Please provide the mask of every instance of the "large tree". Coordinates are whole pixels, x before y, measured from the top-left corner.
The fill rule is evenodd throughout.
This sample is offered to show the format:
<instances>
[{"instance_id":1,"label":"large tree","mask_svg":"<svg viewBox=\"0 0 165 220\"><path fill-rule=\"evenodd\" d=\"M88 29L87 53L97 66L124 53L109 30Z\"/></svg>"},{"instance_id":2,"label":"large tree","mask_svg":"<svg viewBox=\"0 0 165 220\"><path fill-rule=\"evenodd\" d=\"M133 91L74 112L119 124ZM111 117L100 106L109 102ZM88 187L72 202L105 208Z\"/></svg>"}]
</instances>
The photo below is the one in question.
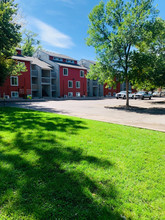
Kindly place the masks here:
<instances>
[{"instance_id":1,"label":"large tree","mask_svg":"<svg viewBox=\"0 0 165 220\"><path fill-rule=\"evenodd\" d=\"M20 30L21 26L18 23L14 22L14 17L16 16L18 8L17 9L17 4L14 3L14 0L1 0L0 3L0 84L1 86L4 82L7 76L11 74L15 74L21 71L25 71L27 69L20 64L16 65L16 61L15 61L11 58L14 54L15 52L15 48L17 45L21 40L21 35Z\"/></svg>"},{"instance_id":2,"label":"large tree","mask_svg":"<svg viewBox=\"0 0 165 220\"><path fill-rule=\"evenodd\" d=\"M146 39L138 45L137 46L139 52L135 51L132 57L132 67L131 69L135 76L132 82L136 87L142 89L153 90L156 88L161 87L165 87L165 22L162 18L157 18L153 25L151 22L147 22L146 29L147 34L148 32L148 37L146 34Z\"/></svg>"},{"instance_id":3,"label":"large tree","mask_svg":"<svg viewBox=\"0 0 165 220\"><path fill-rule=\"evenodd\" d=\"M120 0L109 0L106 5L102 0L97 6L95 6L89 16L90 23L88 31L87 45L94 47L97 55L97 61L95 66L92 66L88 76L91 78L99 78L100 82L109 84L114 83L114 79L120 82L126 82L126 87L127 95L126 106L129 107L129 96L128 98L129 83L135 76L135 72L131 70L133 63L133 54L140 52L139 48L136 46L145 41L149 36L146 30L146 26L149 21L152 25L154 23L156 18L157 12L153 6L153 0L132 0L128 1Z\"/></svg>"},{"instance_id":4,"label":"large tree","mask_svg":"<svg viewBox=\"0 0 165 220\"><path fill-rule=\"evenodd\" d=\"M40 48L41 48L40 41L36 39L37 36L39 36L35 33L29 30L26 30L26 28L23 32L23 38L22 42L23 46L22 47L23 51L23 55L28 56L32 56L37 49Z\"/></svg>"}]
</instances>

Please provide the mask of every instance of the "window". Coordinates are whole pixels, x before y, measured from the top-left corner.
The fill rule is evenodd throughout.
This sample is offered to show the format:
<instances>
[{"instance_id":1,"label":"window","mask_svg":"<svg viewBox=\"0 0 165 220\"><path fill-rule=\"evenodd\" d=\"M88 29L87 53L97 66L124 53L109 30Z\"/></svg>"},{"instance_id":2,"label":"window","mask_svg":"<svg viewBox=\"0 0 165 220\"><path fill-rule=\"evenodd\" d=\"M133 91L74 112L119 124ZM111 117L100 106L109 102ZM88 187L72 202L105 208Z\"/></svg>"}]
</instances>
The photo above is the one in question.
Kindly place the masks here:
<instances>
[{"instance_id":1,"label":"window","mask_svg":"<svg viewBox=\"0 0 165 220\"><path fill-rule=\"evenodd\" d=\"M73 88L73 81L68 81L68 88Z\"/></svg>"},{"instance_id":2,"label":"window","mask_svg":"<svg viewBox=\"0 0 165 220\"><path fill-rule=\"evenodd\" d=\"M80 97L80 92L76 92L76 97Z\"/></svg>"},{"instance_id":3,"label":"window","mask_svg":"<svg viewBox=\"0 0 165 220\"><path fill-rule=\"evenodd\" d=\"M24 64L25 66L25 62L21 61L17 61L18 65L20 62L20 64Z\"/></svg>"},{"instance_id":4,"label":"window","mask_svg":"<svg viewBox=\"0 0 165 220\"><path fill-rule=\"evenodd\" d=\"M73 63L74 65L74 60L66 60L67 63Z\"/></svg>"},{"instance_id":5,"label":"window","mask_svg":"<svg viewBox=\"0 0 165 220\"><path fill-rule=\"evenodd\" d=\"M53 60L58 61L63 61L63 59L62 58L54 57L53 56Z\"/></svg>"},{"instance_id":6,"label":"window","mask_svg":"<svg viewBox=\"0 0 165 220\"><path fill-rule=\"evenodd\" d=\"M18 86L18 76L11 76L11 79L10 77L11 81L9 82L11 82L11 86Z\"/></svg>"},{"instance_id":7,"label":"window","mask_svg":"<svg viewBox=\"0 0 165 220\"><path fill-rule=\"evenodd\" d=\"M18 98L19 97L18 92L14 91L12 91L11 94L11 98Z\"/></svg>"},{"instance_id":8,"label":"window","mask_svg":"<svg viewBox=\"0 0 165 220\"><path fill-rule=\"evenodd\" d=\"M68 92L68 97L73 97L73 92Z\"/></svg>"},{"instance_id":9,"label":"window","mask_svg":"<svg viewBox=\"0 0 165 220\"><path fill-rule=\"evenodd\" d=\"M66 68L63 69L63 74L64 76L68 76L68 69Z\"/></svg>"},{"instance_id":10,"label":"window","mask_svg":"<svg viewBox=\"0 0 165 220\"><path fill-rule=\"evenodd\" d=\"M80 88L80 81L76 81L76 88Z\"/></svg>"},{"instance_id":11,"label":"window","mask_svg":"<svg viewBox=\"0 0 165 220\"><path fill-rule=\"evenodd\" d=\"M82 70L80 70L80 77L84 77L84 71Z\"/></svg>"}]
</instances>

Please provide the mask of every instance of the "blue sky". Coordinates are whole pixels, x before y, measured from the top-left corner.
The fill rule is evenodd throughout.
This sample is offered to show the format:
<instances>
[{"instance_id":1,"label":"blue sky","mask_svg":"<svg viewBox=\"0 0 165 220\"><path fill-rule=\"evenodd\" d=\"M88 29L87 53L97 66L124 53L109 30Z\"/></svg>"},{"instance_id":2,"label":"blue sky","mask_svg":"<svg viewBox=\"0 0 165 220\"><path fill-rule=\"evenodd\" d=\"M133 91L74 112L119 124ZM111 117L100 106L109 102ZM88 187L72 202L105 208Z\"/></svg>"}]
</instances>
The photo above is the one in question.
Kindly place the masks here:
<instances>
[{"instance_id":1,"label":"blue sky","mask_svg":"<svg viewBox=\"0 0 165 220\"><path fill-rule=\"evenodd\" d=\"M26 21L26 28L31 30L38 34L38 38L39 38L44 49L67 55L79 60L82 58L93 60L95 59L94 48L86 46L85 39L87 36L87 31L89 23L88 15L95 5L97 5L101 0L15 0L19 5L20 10L22 15ZM158 4L158 8L160 12L159 16L165 19L165 0L155 0L155 4Z\"/></svg>"}]
</instances>

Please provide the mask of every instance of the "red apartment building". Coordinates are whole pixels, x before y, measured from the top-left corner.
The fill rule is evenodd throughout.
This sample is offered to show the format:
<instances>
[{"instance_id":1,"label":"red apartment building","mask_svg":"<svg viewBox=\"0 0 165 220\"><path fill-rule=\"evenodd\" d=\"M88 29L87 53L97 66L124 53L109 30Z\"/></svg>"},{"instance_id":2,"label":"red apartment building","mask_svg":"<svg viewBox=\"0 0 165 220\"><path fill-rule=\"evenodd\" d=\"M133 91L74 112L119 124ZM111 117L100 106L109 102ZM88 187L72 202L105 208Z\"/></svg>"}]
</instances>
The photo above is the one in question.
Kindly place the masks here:
<instances>
[{"instance_id":1,"label":"red apartment building","mask_svg":"<svg viewBox=\"0 0 165 220\"><path fill-rule=\"evenodd\" d=\"M74 59L65 55L59 54L53 52L41 50L37 50L34 56L51 65L52 67L52 71L55 73L56 77L56 97L66 97L64 98L71 97L80 97L87 96L87 80L86 78L87 70L86 68L79 65L78 66L77 60Z\"/></svg>"},{"instance_id":2,"label":"red apartment building","mask_svg":"<svg viewBox=\"0 0 165 220\"><path fill-rule=\"evenodd\" d=\"M120 92L120 87L121 87L120 83L117 83L116 87L115 88L113 87L109 87L107 88L105 83L104 87L104 96L114 96L115 94Z\"/></svg>"},{"instance_id":3,"label":"red apartment building","mask_svg":"<svg viewBox=\"0 0 165 220\"><path fill-rule=\"evenodd\" d=\"M30 59L27 57L23 57L21 54L21 49L16 48L17 54L18 55L11 57L18 62L23 62L25 65L27 70L26 72L22 72L21 75L8 77L3 85L3 86L0 87L0 97L8 97L15 98L22 97L22 98L27 95L30 95L31 93L31 85L30 68Z\"/></svg>"},{"instance_id":4,"label":"red apartment building","mask_svg":"<svg viewBox=\"0 0 165 220\"><path fill-rule=\"evenodd\" d=\"M113 87L108 87L108 89L106 84L102 85L98 83L98 80L89 80L88 78L88 84L87 88L88 96L92 97L93 96L97 97L100 96L113 96L117 93L121 91L121 87L120 83L117 83L116 87L115 88ZM79 62L80 65L86 67L88 72L89 72L90 68L91 65L95 65L96 64L95 61L88 60L84 59L81 59Z\"/></svg>"}]
</instances>

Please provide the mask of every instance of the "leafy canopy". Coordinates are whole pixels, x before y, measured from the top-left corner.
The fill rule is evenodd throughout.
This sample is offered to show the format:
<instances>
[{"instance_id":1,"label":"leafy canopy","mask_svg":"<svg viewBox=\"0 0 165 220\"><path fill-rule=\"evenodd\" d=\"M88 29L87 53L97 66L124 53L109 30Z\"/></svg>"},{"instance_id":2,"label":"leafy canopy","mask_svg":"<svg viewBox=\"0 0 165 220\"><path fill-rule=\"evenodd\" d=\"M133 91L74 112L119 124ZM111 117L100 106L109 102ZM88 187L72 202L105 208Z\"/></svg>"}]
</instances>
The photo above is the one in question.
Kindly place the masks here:
<instances>
[{"instance_id":1,"label":"leafy canopy","mask_svg":"<svg viewBox=\"0 0 165 220\"><path fill-rule=\"evenodd\" d=\"M13 56L15 52L15 48L17 45L21 40L21 35L20 30L21 26L15 22L14 21L14 16L16 16L18 8L17 9L17 4L14 3L14 0L1 0L0 3L0 84L1 86L4 82L7 76L11 74L15 74L21 70L22 71L26 71L26 68L21 65L23 64L18 64L16 67L16 63L12 58L11 60L12 54Z\"/></svg>"},{"instance_id":2,"label":"leafy canopy","mask_svg":"<svg viewBox=\"0 0 165 220\"><path fill-rule=\"evenodd\" d=\"M129 82L135 78L135 72L131 70L133 63L132 59L135 52L140 52L139 48L136 47L147 40L152 41L147 31L146 27L148 23L154 24L158 12L153 6L153 0L131 0L126 2L123 0L109 0L106 5L102 0L98 5L94 7L89 16L90 23L88 31L87 45L94 47L97 55L97 61L95 66L92 66L88 76L90 78L99 78L100 83L107 83L112 85L115 81L115 79L120 82L126 82L127 93L128 89ZM128 94L127 96L127 106L128 104Z\"/></svg>"},{"instance_id":3,"label":"leafy canopy","mask_svg":"<svg viewBox=\"0 0 165 220\"><path fill-rule=\"evenodd\" d=\"M23 44L22 48L23 50L23 55L28 56L32 56L37 49L40 48L41 48L40 41L36 39L37 36L39 36L35 33L29 30L26 30L26 28L23 32L23 38L22 42Z\"/></svg>"},{"instance_id":4,"label":"leafy canopy","mask_svg":"<svg viewBox=\"0 0 165 220\"><path fill-rule=\"evenodd\" d=\"M135 51L132 60L132 71L136 77L133 80L133 84L138 88L142 89L153 90L156 88L161 87L165 87L165 33L165 21L160 18L157 18L153 25L150 21L147 25L146 28L149 37L142 42L137 47L140 52L140 53Z\"/></svg>"}]
</instances>

